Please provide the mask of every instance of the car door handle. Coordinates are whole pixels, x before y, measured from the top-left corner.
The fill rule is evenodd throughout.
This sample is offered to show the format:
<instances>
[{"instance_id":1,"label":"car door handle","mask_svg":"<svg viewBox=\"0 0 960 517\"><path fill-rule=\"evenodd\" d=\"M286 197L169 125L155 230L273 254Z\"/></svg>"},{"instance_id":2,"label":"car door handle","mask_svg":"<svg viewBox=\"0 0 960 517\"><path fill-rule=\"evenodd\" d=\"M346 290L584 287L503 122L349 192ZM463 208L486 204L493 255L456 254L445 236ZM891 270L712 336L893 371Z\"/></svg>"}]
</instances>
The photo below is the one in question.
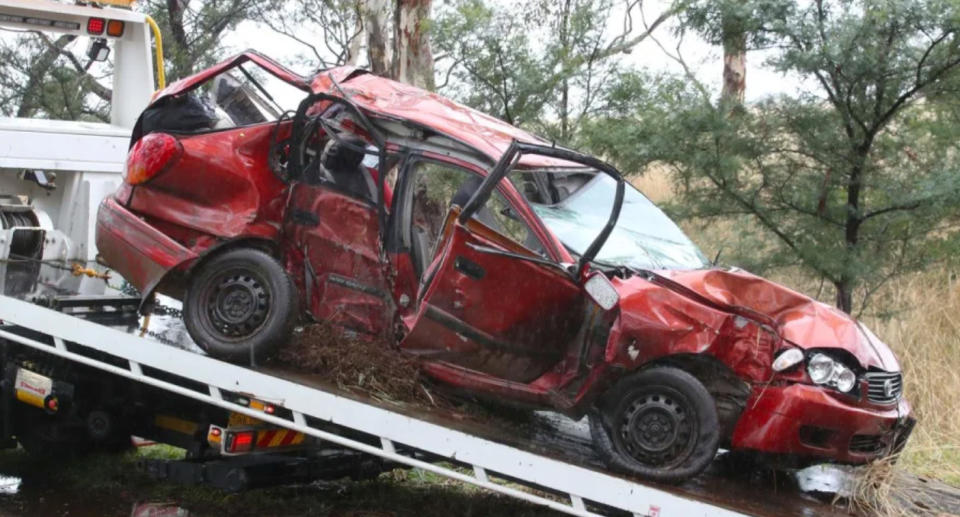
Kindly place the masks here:
<instances>
[{"instance_id":1,"label":"car door handle","mask_svg":"<svg viewBox=\"0 0 960 517\"><path fill-rule=\"evenodd\" d=\"M485 275L485 270L478 264L461 256L457 256L454 263L454 268L465 275L478 280L482 279Z\"/></svg>"}]
</instances>

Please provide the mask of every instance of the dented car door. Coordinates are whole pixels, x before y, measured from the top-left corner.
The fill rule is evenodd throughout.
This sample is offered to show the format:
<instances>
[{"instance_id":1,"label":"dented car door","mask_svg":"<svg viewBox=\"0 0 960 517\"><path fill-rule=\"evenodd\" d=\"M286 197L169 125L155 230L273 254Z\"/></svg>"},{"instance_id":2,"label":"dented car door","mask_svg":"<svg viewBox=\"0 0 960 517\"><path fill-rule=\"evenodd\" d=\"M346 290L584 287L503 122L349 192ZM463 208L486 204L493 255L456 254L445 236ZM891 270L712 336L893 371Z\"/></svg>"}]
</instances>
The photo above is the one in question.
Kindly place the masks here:
<instances>
[{"instance_id":1,"label":"dented car door","mask_svg":"<svg viewBox=\"0 0 960 517\"><path fill-rule=\"evenodd\" d=\"M482 177L450 164L429 163L406 168L409 193L409 225L411 229L414 257L431 257L414 261L423 263L415 320L401 347L433 361L442 361L504 380L527 383L539 377L560 362L579 329L584 299L582 289L561 266L546 256L546 248L531 228L532 221L499 190L489 193L487 202L468 218L461 217L462 207L481 185Z\"/></svg>"}]
</instances>

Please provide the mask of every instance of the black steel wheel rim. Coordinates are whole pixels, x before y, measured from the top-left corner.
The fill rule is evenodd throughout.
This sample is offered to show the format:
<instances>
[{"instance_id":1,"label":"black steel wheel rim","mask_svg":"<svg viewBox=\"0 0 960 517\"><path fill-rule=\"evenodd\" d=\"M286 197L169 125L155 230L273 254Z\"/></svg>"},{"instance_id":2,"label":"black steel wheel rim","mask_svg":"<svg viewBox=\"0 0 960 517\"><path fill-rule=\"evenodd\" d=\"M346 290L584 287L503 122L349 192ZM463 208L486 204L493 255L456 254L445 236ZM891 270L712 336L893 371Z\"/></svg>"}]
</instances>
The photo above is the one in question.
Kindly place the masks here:
<instances>
[{"instance_id":1,"label":"black steel wheel rim","mask_svg":"<svg viewBox=\"0 0 960 517\"><path fill-rule=\"evenodd\" d=\"M262 276L247 269L230 269L216 276L207 284L201 297L204 303L203 313L207 322L212 330L226 338L239 340L250 336L260 329L266 320L270 309L271 296L269 288Z\"/></svg>"},{"instance_id":2,"label":"black steel wheel rim","mask_svg":"<svg viewBox=\"0 0 960 517\"><path fill-rule=\"evenodd\" d=\"M646 466L660 468L672 468L682 464L692 453L695 447L698 435L697 419L687 399L673 390L653 387L636 393L616 417L613 436L619 448L633 459Z\"/></svg>"}]
</instances>

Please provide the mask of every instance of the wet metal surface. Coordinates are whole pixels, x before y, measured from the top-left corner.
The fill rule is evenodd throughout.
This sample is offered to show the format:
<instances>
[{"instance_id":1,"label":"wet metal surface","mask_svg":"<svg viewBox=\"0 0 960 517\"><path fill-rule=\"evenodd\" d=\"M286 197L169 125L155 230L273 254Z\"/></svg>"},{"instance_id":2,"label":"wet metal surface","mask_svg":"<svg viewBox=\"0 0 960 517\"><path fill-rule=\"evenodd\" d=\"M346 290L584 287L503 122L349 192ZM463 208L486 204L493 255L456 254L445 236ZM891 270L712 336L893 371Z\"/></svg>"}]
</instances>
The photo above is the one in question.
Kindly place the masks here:
<instances>
[{"instance_id":1,"label":"wet metal surface","mask_svg":"<svg viewBox=\"0 0 960 517\"><path fill-rule=\"evenodd\" d=\"M644 483L681 496L707 502L745 513L766 517L847 516L852 514L812 495L801 493L792 473L774 470L752 464L748 465L728 454L721 454L706 472L694 479L679 485ZM591 441L587 420L575 421L556 413L540 411L528 419L514 420L473 416L423 408L389 405L389 409L401 412L410 416L580 466L609 473L595 453ZM374 399L362 397L354 393L345 393L313 376L267 369L267 373L373 404L384 405Z\"/></svg>"}]
</instances>

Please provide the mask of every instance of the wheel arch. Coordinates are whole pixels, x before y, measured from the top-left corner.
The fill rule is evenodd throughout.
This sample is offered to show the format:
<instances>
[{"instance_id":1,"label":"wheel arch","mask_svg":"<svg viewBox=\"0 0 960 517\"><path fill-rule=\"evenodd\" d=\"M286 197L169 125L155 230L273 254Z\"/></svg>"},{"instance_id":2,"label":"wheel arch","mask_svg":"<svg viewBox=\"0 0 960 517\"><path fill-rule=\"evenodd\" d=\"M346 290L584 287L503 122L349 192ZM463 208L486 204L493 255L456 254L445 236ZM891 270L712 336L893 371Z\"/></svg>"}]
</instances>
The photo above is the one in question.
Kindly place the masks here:
<instances>
[{"instance_id":1,"label":"wheel arch","mask_svg":"<svg viewBox=\"0 0 960 517\"><path fill-rule=\"evenodd\" d=\"M206 249L195 258L170 270L158 281L156 285L141 295L140 312L144 311L152 300L154 294L161 293L182 301L190 278L207 263L214 258L222 254L235 249L247 247L260 250L278 259L280 258L280 248L277 242L262 237L245 235L219 242Z\"/></svg>"},{"instance_id":2,"label":"wheel arch","mask_svg":"<svg viewBox=\"0 0 960 517\"><path fill-rule=\"evenodd\" d=\"M736 374L731 368L715 357L703 354L677 354L659 358L643 365L641 369L659 366L668 366L684 370L698 379L709 391L717 406L717 412L721 431L720 435L722 444L728 444L741 414L746 406L747 401L752 390L751 385Z\"/></svg>"},{"instance_id":3,"label":"wheel arch","mask_svg":"<svg viewBox=\"0 0 960 517\"><path fill-rule=\"evenodd\" d=\"M685 371L701 382L713 398L716 405L720 429L721 445L728 445L740 416L745 408L752 389L751 385L736 374L731 368L715 357L704 354L685 353L663 356L652 360L625 374L621 379L622 381L639 372L658 367L670 367ZM599 404L605 404L602 395Z\"/></svg>"}]
</instances>

